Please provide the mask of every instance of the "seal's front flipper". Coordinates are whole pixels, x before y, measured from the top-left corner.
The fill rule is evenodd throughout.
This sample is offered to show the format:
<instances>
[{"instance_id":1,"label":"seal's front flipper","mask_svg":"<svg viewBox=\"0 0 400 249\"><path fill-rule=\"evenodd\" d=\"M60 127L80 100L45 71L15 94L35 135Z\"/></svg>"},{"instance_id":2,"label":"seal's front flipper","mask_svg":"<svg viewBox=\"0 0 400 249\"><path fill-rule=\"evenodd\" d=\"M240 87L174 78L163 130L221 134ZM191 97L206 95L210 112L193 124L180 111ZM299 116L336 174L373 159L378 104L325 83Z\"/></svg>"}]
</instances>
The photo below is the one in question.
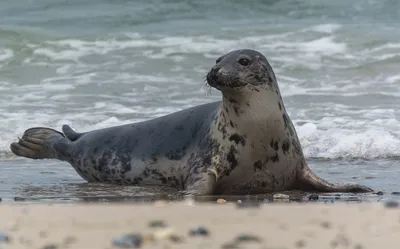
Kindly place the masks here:
<instances>
[{"instance_id":1,"label":"seal's front flipper","mask_svg":"<svg viewBox=\"0 0 400 249\"><path fill-rule=\"evenodd\" d=\"M62 130L65 135L65 137L72 141L75 141L85 133L79 133L74 131L71 127L67 125L63 125L62 128Z\"/></svg>"},{"instance_id":2,"label":"seal's front flipper","mask_svg":"<svg viewBox=\"0 0 400 249\"><path fill-rule=\"evenodd\" d=\"M307 191L330 192L340 192L344 193L347 192L360 193L371 192L374 190L364 185L354 184L333 184L326 181L314 174L308 166L305 166L299 175L298 181L296 184L295 188L301 190Z\"/></svg>"},{"instance_id":3,"label":"seal's front flipper","mask_svg":"<svg viewBox=\"0 0 400 249\"><path fill-rule=\"evenodd\" d=\"M18 156L26 157L33 159L54 159L65 160L68 150L68 144L69 142L62 133L57 131L53 129L42 127L35 127L26 130L23 135L18 142L13 142L10 146L11 151Z\"/></svg>"},{"instance_id":4,"label":"seal's front flipper","mask_svg":"<svg viewBox=\"0 0 400 249\"><path fill-rule=\"evenodd\" d=\"M185 190L179 191L173 195L180 196L184 196L197 195L195 196L204 195L212 195L214 192L216 184L217 178L216 172L214 170L208 169L209 170L205 173L204 173L199 176L198 174L194 174L188 179L187 186Z\"/></svg>"}]
</instances>

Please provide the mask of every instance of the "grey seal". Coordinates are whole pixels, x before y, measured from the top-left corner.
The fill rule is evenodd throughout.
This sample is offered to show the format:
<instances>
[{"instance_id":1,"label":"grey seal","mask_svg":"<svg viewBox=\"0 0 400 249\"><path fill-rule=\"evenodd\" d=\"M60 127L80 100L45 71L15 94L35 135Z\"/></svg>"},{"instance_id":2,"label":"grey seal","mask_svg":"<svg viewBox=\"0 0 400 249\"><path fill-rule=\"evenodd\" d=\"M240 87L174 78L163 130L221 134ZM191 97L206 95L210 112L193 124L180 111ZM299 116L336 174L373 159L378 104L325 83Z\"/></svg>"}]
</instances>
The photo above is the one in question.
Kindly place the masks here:
<instances>
[{"instance_id":1,"label":"grey seal","mask_svg":"<svg viewBox=\"0 0 400 249\"><path fill-rule=\"evenodd\" d=\"M243 49L230 52L218 58L206 77L206 84L222 92L222 101L213 102L186 109L160 117L141 122L78 133L65 124L62 128L63 133L47 127L35 127L26 130L18 142L13 142L10 146L13 153L19 156L35 159L56 159L69 162L80 176L89 182L98 182L144 186L155 185L177 187L177 193L194 195L233 194L255 194L297 189L307 191L330 192L369 192L374 190L366 186L355 184L334 184L326 181L314 174L307 164L295 129L286 111L274 71L263 54L255 50Z\"/></svg>"}]
</instances>

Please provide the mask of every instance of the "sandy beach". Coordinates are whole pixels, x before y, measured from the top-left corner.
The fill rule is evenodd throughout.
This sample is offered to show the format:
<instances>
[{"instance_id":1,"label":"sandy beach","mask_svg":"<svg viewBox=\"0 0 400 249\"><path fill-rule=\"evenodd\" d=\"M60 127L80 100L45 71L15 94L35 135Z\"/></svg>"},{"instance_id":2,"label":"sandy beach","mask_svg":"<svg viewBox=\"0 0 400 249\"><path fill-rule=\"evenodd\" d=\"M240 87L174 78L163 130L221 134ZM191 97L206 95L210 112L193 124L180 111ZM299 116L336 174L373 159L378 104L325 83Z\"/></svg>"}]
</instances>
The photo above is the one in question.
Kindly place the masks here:
<instances>
[{"instance_id":1,"label":"sandy beach","mask_svg":"<svg viewBox=\"0 0 400 249\"><path fill-rule=\"evenodd\" d=\"M288 203L264 204L260 206L239 208L236 203L213 204L182 202L177 203L157 202L150 204L63 204L43 205L9 204L0 206L2 241L3 248L44 248L48 249L63 248L130 248L122 246L121 237L128 234L136 234L134 237L140 248L264 248L272 249L287 248L352 248L356 249L375 248L400 248L400 208L387 208L382 204L322 204L308 203L304 204ZM4 242L6 234L10 242Z\"/></svg>"}]
</instances>

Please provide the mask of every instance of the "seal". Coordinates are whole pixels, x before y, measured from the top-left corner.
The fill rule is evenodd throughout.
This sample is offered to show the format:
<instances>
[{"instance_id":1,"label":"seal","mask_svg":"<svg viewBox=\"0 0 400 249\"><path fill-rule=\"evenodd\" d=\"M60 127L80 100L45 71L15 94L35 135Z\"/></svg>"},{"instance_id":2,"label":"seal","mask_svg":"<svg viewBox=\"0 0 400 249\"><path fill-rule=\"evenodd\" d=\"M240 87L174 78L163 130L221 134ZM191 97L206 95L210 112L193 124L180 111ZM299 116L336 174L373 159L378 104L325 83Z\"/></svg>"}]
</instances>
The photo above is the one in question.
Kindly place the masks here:
<instances>
[{"instance_id":1,"label":"seal","mask_svg":"<svg viewBox=\"0 0 400 249\"><path fill-rule=\"evenodd\" d=\"M307 191L330 192L369 192L374 190L366 186L355 184L334 184L326 181L315 175L307 164L295 129L286 111L274 71L265 57L258 51L245 49L230 52L218 58L206 77L206 84L222 92L222 101L213 102L186 109L160 117L140 122L79 133L64 125L61 132L47 127L36 127L26 130L18 142L13 142L10 146L13 153L19 156L35 159L56 159L69 162L80 176L89 182L98 182L144 186L155 185L177 187L177 193L191 195L236 194L255 194L297 189Z\"/></svg>"}]
</instances>

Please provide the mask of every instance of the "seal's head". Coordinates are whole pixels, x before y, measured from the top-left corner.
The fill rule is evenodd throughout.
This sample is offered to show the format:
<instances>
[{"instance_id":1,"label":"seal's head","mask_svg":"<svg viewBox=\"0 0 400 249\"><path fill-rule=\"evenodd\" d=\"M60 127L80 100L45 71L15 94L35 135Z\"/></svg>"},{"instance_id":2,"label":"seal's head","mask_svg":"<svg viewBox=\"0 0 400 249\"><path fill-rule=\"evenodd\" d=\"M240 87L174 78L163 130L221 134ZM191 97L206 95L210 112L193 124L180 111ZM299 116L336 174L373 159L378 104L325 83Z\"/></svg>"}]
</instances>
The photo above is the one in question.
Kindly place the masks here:
<instances>
[{"instance_id":1,"label":"seal's head","mask_svg":"<svg viewBox=\"0 0 400 249\"><path fill-rule=\"evenodd\" d=\"M240 91L248 88L253 89L256 87L263 87L275 85L276 79L272 68L264 55L257 51L248 49L241 49L232 51L218 58L215 65L212 68L207 75L206 80L209 85L223 92L226 91Z\"/></svg>"}]
</instances>

